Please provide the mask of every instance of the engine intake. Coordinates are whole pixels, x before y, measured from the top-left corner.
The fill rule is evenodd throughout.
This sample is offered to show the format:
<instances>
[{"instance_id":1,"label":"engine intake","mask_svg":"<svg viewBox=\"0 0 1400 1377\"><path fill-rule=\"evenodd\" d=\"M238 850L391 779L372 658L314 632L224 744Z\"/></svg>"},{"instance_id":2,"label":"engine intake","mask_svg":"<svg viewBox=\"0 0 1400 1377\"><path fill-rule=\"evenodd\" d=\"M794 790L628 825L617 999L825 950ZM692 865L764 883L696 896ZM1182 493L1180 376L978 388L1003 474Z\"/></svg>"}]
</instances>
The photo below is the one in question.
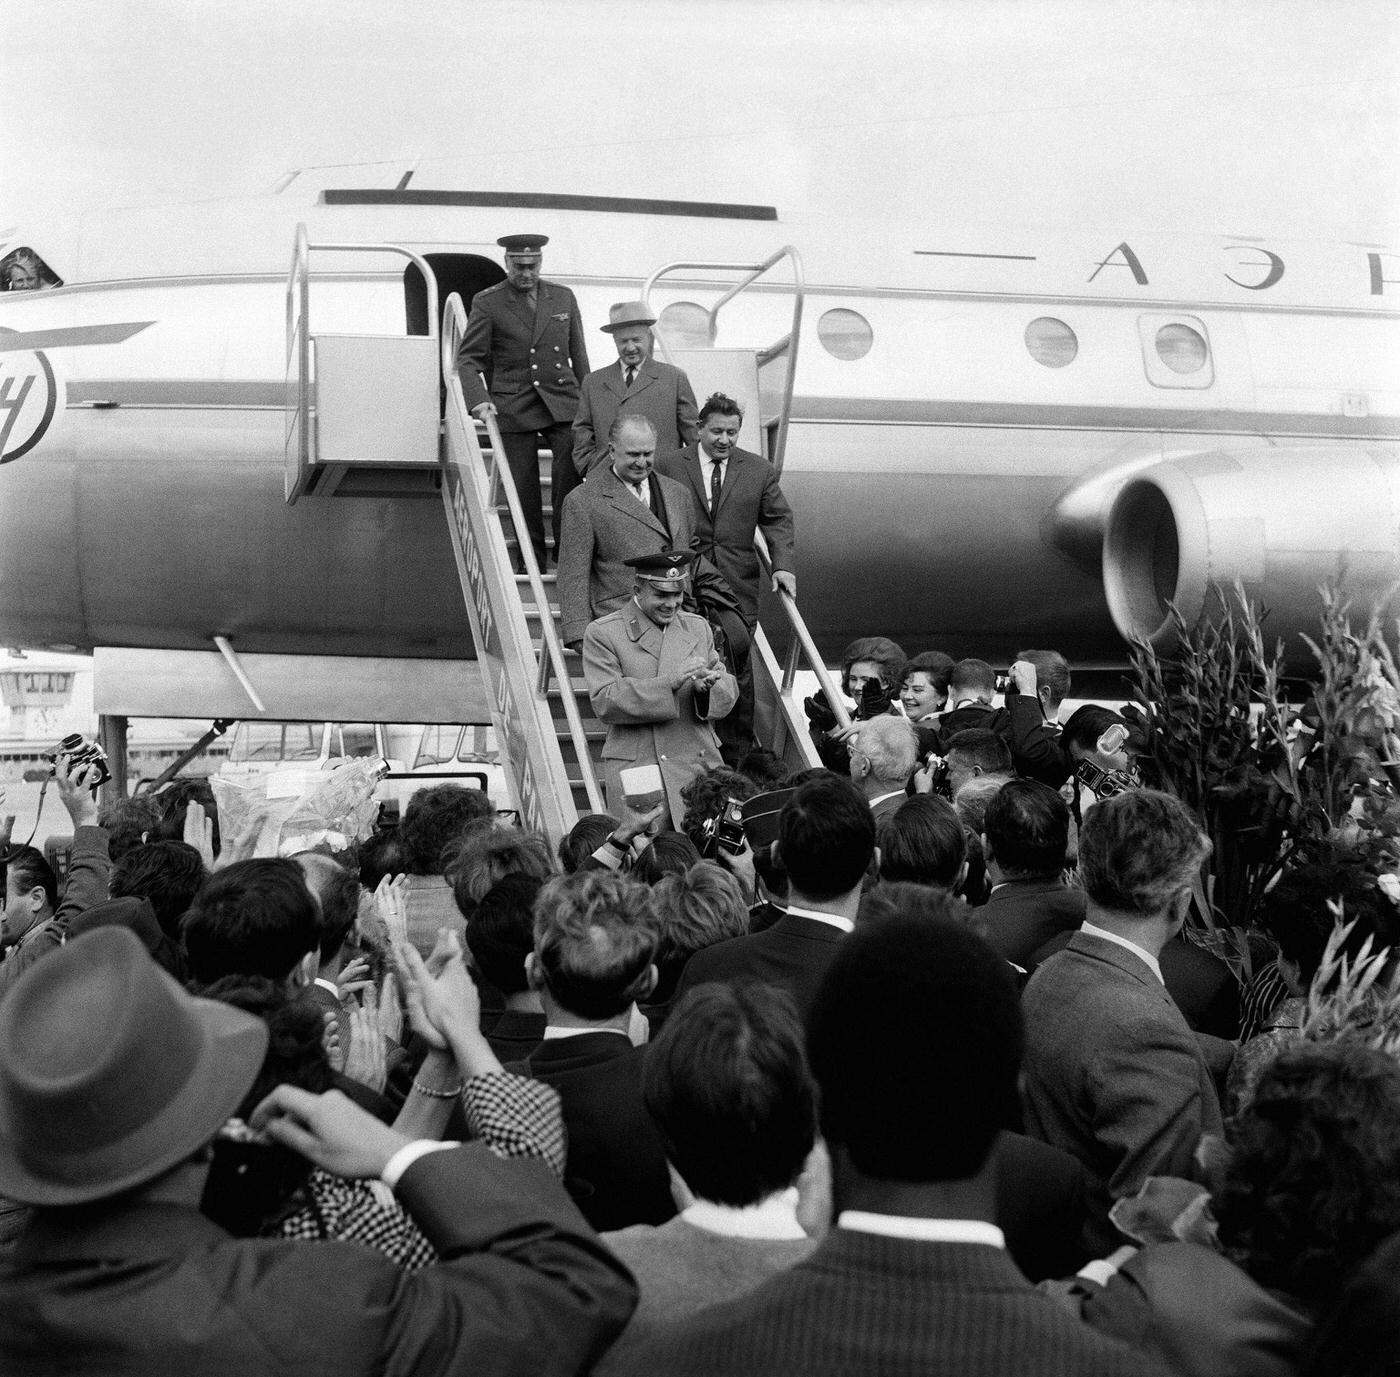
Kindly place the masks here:
<instances>
[{"instance_id":1,"label":"engine intake","mask_svg":"<svg viewBox=\"0 0 1400 1377\"><path fill-rule=\"evenodd\" d=\"M1318 587L1344 569L1347 591L1364 617L1400 583L1400 451L1374 445L1280 448L1237 455L1218 450L1154 465L1125 484L1110 508L1103 546L1103 583L1114 623L1127 641L1146 640L1159 650L1170 651L1176 639L1167 604L1174 603L1189 627L1205 614L1212 582L1229 591L1239 579L1248 595L1268 611L1268 640L1283 636L1290 654L1299 651L1298 632L1316 633L1320 609Z\"/></svg>"}]
</instances>

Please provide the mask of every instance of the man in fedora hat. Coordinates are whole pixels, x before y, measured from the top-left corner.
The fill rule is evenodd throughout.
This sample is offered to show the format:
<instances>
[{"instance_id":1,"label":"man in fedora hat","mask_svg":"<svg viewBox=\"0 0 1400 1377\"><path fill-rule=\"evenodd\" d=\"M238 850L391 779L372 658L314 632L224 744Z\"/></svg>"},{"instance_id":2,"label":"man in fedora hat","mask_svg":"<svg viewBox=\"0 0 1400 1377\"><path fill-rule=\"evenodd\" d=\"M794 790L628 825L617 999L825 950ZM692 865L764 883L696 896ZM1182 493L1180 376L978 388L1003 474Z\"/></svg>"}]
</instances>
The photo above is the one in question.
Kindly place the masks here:
<instances>
[{"instance_id":1,"label":"man in fedora hat","mask_svg":"<svg viewBox=\"0 0 1400 1377\"><path fill-rule=\"evenodd\" d=\"M540 278L541 249L549 240L544 234L513 234L496 241L505 249L506 281L476 293L457 355L457 366L467 406L475 417L495 413L539 567L545 569L546 553L538 458L541 435L552 454L551 482L552 528L557 561L563 500L580 479L572 463L573 435L571 428L579 403L579 384L590 371L579 309L572 290Z\"/></svg>"},{"instance_id":2,"label":"man in fedora hat","mask_svg":"<svg viewBox=\"0 0 1400 1377\"><path fill-rule=\"evenodd\" d=\"M685 371L652 358L654 317L642 301L614 303L603 331L611 335L619 356L616 362L586 375L582 383L579 408L573 423L575 467L583 476L605 460L608 452L607 437L618 414L645 414L657 430L657 462L695 442L697 422L696 398Z\"/></svg>"},{"instance_id":3,"label":"man in fedora hat","mask_svg":"<svg viewBox=\"0 0 1400 1377\"><path fill-rule=\"evenodd\" d=\"M441 1260L411 1276L371 1249L352 1244L233 1238L198 1211L214 1140L261 1070L268 1034L262 1020L228 1005L192 997L153 963L132 931L105 926L73 941L26 973L0 1006L0 1194L35 1208L0 1276L0 1370L8 1375L64 1370L136 1374L334 1372L340 1377L361 1373L576 1373L603 1348L629 1316L636 1292L541 1162L496 1159L484 1147L413 1143L334 1091L319 1096L282 1084L252 1112L247 1126L342 1177L380 1180L393 1191L435 1246Z\"/></svg>"},{"instance_id":4,"label":"man in fedora hat","mask_svg":"<svg viewBox=\"0 0 1400 1377\"><path fill-rule=\"evenodd\" d=\"M584 671L593 712L610 730L602 752L604 783L610 809L619 810L622 802L621 770L655 764L661 772L670 822L663 816L662 827L677 827L685 811L681 791L699 773L722 763L713 723L733 709L738 687L716 652L708 621L680 608L695 557L688 549L670 549L624 560L635 576L632 598L625 606L590 623L583 640Z\"/></svg>"}]
</instances>

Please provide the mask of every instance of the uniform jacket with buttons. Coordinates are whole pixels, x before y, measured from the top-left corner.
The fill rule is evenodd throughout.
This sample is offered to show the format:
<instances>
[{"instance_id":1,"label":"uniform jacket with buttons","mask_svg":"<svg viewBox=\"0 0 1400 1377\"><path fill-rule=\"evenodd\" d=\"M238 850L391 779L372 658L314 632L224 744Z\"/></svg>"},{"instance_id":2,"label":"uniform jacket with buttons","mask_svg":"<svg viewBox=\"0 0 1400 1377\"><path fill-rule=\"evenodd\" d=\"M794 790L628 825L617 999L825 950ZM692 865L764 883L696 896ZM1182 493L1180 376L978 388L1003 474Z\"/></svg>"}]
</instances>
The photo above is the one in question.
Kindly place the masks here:
<instances>
[{"instance_id":1,"label":"uniform jacket with buttons","mask_svg":"<svg viewBox=\"0 0 1400 1377\"><path fill-rule=\"evenodd\" d=\"M468 409L490 400L496 405L501 432L528 432L573 422L579 401L579 384L590 370L578 304L570 288L540 279L536 289L536 308L532 317L525 295L504 282L476 293L457 355L457 365Z\"/></svg>"},{"instance_id":2,"label":"uniform jacket with buttons","mask_svg":"<svg viewBox=\"0 0 1400 1377\"><path fill-rule=\"evenodd\" d=\"M657 432L656 462L694 443L697 431L697 405L689 379L682 369L650 359L639 365L632 387L627 388L621 360L591 373L583 380L580 404L573 424L574 436L573 461L580 474L586 474L602 463L608 450L608 435L619 414L640 415L651 421Z\"/></svg>"},{"instance_id":3,"label":"uniform jacket with buttons","mask_svg":"<svg viewBox=\"0 0 1400 1377\"><path fill-rule=\"evenodd\" d=\"M605 464L569 493L563 508L557 583L560 598L562 633L565 643L581 640L590 621L616 609L631 597L636 573L623 562L637 556L690 547L695 526L689 493L672 479L651 475L667 520L663 523Z\"/></svg>"},{"instance_id":4,"label":"uniform jacket with buttons","mask_svg":"<svg viewBox=\"0 0 1400 1377\"><path fill-rule=\"evenodd\" d=\"M669 680L689 660L698 659L714 670L723 670L708 623L701 617L679 611L664 629L651 621L632 603L590 624L583 642L584 671L593 712L610 729L601 754L609 806L616 808L621 802L620 775L621 769L650 764L660 767L673 826L678 825L686 810L680 792L699 772L722 764L718 741L710 720L727 716L739 697L736 679L725 671L706 693L697 694L689 682L673 690Z\"/></svg>"}]
</instances>

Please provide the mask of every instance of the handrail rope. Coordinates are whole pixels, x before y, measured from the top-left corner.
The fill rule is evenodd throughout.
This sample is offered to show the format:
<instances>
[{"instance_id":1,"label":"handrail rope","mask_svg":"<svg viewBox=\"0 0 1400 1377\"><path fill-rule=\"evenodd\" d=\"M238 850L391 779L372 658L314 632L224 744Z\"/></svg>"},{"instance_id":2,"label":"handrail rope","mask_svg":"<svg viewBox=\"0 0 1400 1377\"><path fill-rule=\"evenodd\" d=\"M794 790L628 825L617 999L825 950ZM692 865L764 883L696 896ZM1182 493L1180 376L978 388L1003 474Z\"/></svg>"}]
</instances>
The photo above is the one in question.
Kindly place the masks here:
<instances>
[{"instance_id":1,"label":"handrail rope","mask_svg":"<svg viewBox=\"0 0 1400 1377\"><path fill-rule=\"evenodd\" d=\"M605 812L582 723L554 620L554 616L528 534L523 512L495 416L487 414L485 424L493 455L493 479L504 494L517 535L517 542L539 615L542 645L560 689L565 718L574 747L591 812ZM444 319L443 374L447 386L461 389L455 368L455 341L448 359L448 337L458 341L465 329L466 313L459 296L453 292L446 303ZM468 421L474 420L467 411Z\"/></svg>"}]
</instances>

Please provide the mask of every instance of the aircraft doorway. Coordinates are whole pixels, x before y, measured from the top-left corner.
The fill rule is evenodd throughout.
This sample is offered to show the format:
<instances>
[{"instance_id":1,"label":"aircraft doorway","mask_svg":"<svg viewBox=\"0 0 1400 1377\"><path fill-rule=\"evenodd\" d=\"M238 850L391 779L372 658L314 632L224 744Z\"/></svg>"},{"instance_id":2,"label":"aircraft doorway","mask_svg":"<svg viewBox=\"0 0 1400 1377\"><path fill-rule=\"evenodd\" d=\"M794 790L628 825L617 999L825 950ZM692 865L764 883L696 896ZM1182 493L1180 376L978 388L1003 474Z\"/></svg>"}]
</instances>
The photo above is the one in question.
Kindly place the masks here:
<instances>
[{"instance_id":1,"label":"aircraft doorway","mask_svg":"<svg viewBox=\"0 0 1400 1377\"><path fill-rule=\"evenodd\" d=\"M424 255L436 276L440 304L454 292L460 295L465 307L470 310L472 299L478 291L504 280L504 269L491 259L474 254L429 253ZM426 335L428 331L426 291L422 276L416 265L409 263L404 272L407 333L411 335Z\"/></svg>"}]
</instances>

